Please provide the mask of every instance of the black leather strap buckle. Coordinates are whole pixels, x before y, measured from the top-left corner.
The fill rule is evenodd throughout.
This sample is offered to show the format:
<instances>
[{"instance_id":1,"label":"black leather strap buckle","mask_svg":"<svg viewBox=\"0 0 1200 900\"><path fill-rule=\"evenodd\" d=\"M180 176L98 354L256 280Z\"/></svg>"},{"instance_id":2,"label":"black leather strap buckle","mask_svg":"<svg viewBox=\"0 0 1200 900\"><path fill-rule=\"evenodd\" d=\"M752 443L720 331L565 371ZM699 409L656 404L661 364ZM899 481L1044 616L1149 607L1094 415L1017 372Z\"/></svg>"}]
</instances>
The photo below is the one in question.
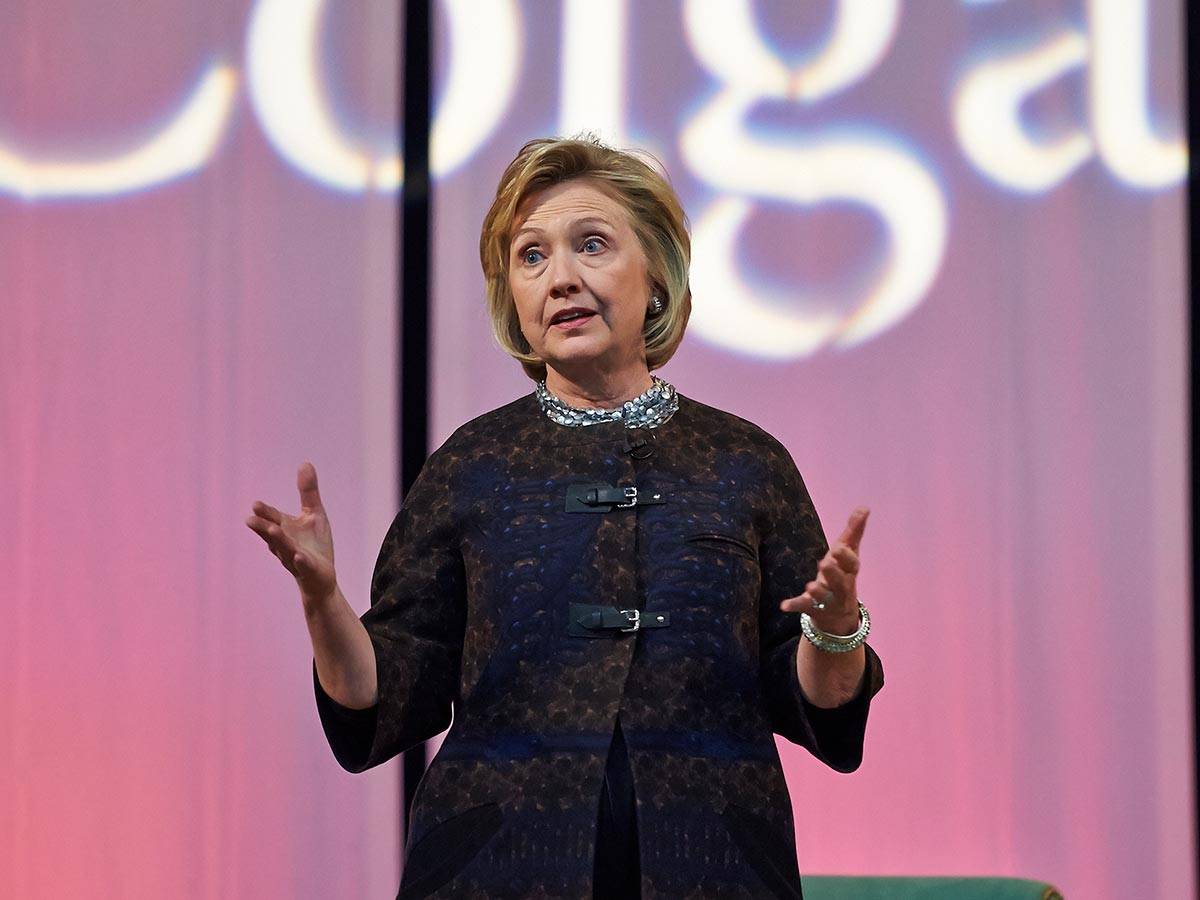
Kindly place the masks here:
<instances>
[{"instance_id":1,"label":"black leather strap buckle","mask_svg":"<svg viewBox=\"0 0 1200 900\"><path fill-rule=\"evenodd\" d=\"M654 432L649 429L639 428L637 429L626 429L625 442L623 452L636 459L644 459L648 457L654 452L656 439Z\"/></svg>"},{"instance_id":2,"label":"black leather strap buckle","mask_svg":"<svg viewBox=\"0 0 1200 900\"><path fill-rule=\"evenodd\" d=\"M573 636L586 637L605 637L623 633L635 632L641 629L663 627L669 626L669 612L647 612L636 609L619 609L613 606L571 603L569 607L568 633Z\"/></svg>"},{"instance_id":3,"label":"black leather strap buckle","mask_svg":"<svg viewBox=\"0 0 1200 900\"><path fill-rule=\"evenodd\" d=\"M640 492L636 486L622 486L614 487L603 482L569 485L566 492L565 508L567 512L606 513L615 508L629 508L642 505L662 504L666 502L664 495L660 492Z\"/></svg>"}]
</instances>

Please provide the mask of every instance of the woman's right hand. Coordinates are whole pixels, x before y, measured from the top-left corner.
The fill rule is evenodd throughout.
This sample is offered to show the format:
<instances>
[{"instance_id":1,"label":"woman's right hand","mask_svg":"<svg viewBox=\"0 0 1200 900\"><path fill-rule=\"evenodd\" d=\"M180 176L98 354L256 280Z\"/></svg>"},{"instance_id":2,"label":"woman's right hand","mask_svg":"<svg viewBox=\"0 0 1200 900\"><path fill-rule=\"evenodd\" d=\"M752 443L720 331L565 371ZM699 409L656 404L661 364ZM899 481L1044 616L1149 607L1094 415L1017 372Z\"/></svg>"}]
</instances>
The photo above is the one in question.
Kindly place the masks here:
<instances>
[{"instance_id":1,"label":"woman's right hand","mask_svg":"<svg viewBox=\"0 0 1200 900\"><path fill-rule=\"evenodd\" d=\"M337 588L331 527L319 495L315 467L308 461L300 466L297 476L297 486L300 496L300 514L292 517L261 501L253 502L253 515L246 519L246 525L262 537L270 550L296 579L306 610L319 608L333 597Z\"/></svg>"}]
</instances>

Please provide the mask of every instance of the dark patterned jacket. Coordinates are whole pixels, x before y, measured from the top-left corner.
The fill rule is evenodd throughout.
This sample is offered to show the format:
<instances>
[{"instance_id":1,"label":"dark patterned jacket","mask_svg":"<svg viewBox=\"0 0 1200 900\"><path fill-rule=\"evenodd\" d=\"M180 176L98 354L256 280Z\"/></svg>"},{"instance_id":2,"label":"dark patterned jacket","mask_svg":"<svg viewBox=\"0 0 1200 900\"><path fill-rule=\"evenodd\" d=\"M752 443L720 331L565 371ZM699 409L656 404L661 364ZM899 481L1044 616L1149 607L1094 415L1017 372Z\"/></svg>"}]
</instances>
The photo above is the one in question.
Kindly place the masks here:
<instances>
[{"instance_id":1,"label":"dark patterned jacket","mask_svg":"<svg viewBox=\"0 0 1200 900\"><path fill-rule=\"evenodd\" d=\"M617 714L627 743L636 792L643 897L799 897L791 801L772 732L807 748L818 760L841 772L858 768L870 700L884 683L879 659L868 646L866 676L858 696L834 711L812 707L800 692L795 662L800 615L778 610L780 599L801 594L829 546L800 474L784 445L748 421L682 396L674 416L656 429L626 429L620 421L573 428L552 422L531 393L464 424L430 456L385 537L371 583L371 607L362 617L377 654L379 704L358 712L335 703L314 679L321 722L339 764L359 773L451 727L417 790L400 897L590 897L600 789ZM571 635L572 603L638 609L643 628ZM620 507L604 492L589 498L581 485L637 488L637 503Z\"/></svg>"}]
</instances>

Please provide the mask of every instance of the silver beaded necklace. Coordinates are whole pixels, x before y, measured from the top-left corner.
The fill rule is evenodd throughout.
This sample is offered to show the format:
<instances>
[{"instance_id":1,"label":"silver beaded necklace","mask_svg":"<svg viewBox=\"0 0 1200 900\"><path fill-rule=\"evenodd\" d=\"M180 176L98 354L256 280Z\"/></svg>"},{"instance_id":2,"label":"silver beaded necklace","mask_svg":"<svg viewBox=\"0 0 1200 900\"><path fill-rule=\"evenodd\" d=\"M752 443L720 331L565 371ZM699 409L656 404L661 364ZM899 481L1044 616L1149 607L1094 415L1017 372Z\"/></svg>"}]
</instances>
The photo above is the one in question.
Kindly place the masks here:
<instances>
[{"instance_id":1,"label":"silver beaded necklace","mask_svg":"<svg viewBox=\"0 0 1200 900\"><path fill-rule=\"evenodd\" d=\"M653 384L647 391L614 409L580 408L569 406L546 389L544 379L536 383L535 392L542 409L548 417L559 424L569 426L584 426L605 422L623 420L626 428L654 428L666 422L679 407L678 396L674 386L655 375L651 375Z\"/></svg>"}]
</instances>

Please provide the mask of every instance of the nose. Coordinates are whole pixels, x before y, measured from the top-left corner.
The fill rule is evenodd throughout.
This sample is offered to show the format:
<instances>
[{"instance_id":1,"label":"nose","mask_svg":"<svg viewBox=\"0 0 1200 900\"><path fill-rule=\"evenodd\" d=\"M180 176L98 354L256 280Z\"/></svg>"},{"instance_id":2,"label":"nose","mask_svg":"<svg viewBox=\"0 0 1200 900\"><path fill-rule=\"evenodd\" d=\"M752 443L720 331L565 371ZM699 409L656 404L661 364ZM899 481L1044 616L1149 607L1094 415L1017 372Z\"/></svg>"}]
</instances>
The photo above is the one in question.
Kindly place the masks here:
<instances>
[{"instance_id":1,"label":"nose","mask_svg":"<svg viewBox=\"0 0 1200 900\"><path fill-rule=\"evenodd\" d=\"M560 299L580 292L582 287L578 269L572 254L555 253L551 258L549 264L549 272L550 294L552 298Z\"/></svg>"}]
</instances>

